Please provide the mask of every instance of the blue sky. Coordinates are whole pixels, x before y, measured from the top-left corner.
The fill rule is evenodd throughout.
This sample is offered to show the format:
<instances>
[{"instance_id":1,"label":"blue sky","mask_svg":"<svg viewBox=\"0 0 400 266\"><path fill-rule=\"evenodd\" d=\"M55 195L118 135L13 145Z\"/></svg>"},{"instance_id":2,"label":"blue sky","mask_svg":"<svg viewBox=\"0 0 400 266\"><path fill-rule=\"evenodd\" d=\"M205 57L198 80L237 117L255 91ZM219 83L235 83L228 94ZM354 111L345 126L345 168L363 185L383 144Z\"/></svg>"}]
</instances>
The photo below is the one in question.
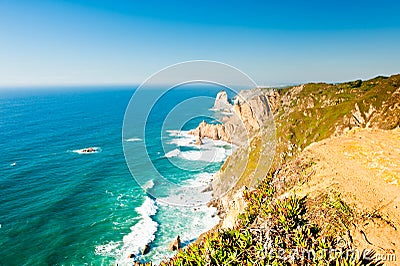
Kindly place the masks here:
<instances>
[{"instance_id":1,"label":"blue sky","mask_svg":"<svg viewBox=\"0 0 400 266\"><path fill-rule=\"evenodd\" d=\"M341 81L400 73L400 21L398 14L400 7L399 1L313 1L126 1L77 0L73 1L27 0L0 0L0 86L41 85L136 84L145 80L149 75L171 64L189 60L204 59L219 61L235 66L249 75L260 85L274 85L282 83L296 83L312 81Z\"/></svg>"}]
</instances>

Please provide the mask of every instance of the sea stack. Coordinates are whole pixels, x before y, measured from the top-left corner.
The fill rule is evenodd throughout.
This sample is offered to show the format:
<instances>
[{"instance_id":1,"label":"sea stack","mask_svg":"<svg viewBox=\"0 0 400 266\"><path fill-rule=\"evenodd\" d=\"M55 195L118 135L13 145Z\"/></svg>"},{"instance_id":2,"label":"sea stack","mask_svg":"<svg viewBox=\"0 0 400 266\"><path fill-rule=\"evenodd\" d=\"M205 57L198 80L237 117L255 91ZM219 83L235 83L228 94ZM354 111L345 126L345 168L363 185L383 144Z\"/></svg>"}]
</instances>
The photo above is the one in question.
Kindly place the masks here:
<instances>
[{"instance_id":1,"label":"sea stack","mask_svg":"<svg viewBox=\"0 0 400 266\"><path fill-rule=\"evenodd\" d=\"M219 92L218 93L215 100L213 108L214 110L221 111L231 112L233 105L229 102L227 92L223 90Z\"/></svg>"}]
</instances>

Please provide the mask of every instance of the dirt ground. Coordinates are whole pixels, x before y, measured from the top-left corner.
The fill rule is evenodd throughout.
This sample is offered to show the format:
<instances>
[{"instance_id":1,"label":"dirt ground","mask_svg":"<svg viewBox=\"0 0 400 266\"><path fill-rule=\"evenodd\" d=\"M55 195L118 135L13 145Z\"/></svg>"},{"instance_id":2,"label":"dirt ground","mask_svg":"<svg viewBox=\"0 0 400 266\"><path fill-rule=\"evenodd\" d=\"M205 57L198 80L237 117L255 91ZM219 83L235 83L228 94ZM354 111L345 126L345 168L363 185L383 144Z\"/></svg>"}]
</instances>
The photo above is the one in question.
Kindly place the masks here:
<instances>
[{"instance_id":1,"label":"dirt ground","mask_svg":"<svg viewBox=\"0 0 400 266\"><path fill-rule=\"evenodd\" d=\"M338 191L346 203L354 207L361 219L354 223L349 232L349 239L357 249L372 249L389 265L400 265L400 138L400 128L388 131L373 129L354 129L338 137L334 137L312 144L303 151L303 156L312 163L312 173L308 182L293 189L299 195L310 195L327 191Z\"/></svg>"}]
</instances>

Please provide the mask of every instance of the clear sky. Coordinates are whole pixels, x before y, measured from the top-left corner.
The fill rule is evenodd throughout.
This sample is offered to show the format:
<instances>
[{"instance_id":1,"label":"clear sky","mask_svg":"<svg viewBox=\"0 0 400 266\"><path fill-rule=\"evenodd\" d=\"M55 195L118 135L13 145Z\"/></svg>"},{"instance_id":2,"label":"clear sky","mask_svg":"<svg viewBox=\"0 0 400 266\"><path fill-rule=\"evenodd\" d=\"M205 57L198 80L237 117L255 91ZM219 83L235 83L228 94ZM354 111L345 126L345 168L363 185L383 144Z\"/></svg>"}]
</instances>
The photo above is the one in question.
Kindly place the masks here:
<instances>
[{"instance_id":1,"label":"clear sky","mask_svg":"<svg viewBox=\"0 0 400 266\"><path fill-rule=\"evenodd\" d=\"M125 1L77 0L72 1L52 0L0 0L0 86L29 85L112 84L137 84L153 73L171 64L194 59L207 59L231 64L248 74L260 85L273 85L281 83L295 83L313 81L341 81L400 73L400 1L311 0L307 1L213 1L209 0L195 1Z\"/></svg>"}]
</instances>

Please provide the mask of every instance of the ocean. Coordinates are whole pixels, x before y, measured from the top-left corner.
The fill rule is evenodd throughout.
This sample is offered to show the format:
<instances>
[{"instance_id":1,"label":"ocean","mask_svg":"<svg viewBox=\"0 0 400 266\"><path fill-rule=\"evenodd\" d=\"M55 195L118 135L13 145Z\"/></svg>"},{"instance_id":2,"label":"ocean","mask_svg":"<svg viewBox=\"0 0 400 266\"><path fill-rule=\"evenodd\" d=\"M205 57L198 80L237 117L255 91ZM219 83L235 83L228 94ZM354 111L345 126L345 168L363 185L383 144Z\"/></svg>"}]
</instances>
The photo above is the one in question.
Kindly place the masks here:
<instances>
[{"instance_id":1,"label":"ocean","mask_svg":"<svg viewBox=\"0 0 400 266\"><path fill-rule=\"evenodd\" d=\"M122 131L126 109L134 92L134 88L105 87L93 88L48 88L17 91L0 91L0 265L117 265L130 265L134 260L158 262L175 254L168 250L168 245L178 234L184 246L193 241L202 233L213 227L219 221L215 210L202 204L198 206L182 206L171 204L169 198L180 196L175 187L182 185L207 184L235 147L206 139L205 149L212 152L212 157L202 156L202 149L193 145L194 137L187 134L188 130L194 128L203 120L217 124L216 115L210 108L217 93L221 87L209 85L176 89L164 95L160 105L156 103L146 123L145 138L141 135L143 128L134 129L131 136L123 138ZM181 101L204 95L200 104L191 104L177 113L190 115L188 121L174 120L173 110ZM154 169L147 169L145 161L150 161L160 173L174 185L170 190L160 186L157 179L153 179ZM145 145L148 156L135 156L135 151L141 149ZM150 252L144 256L140 255L143 248L149 242L151 246ZM128 166L125 159L124 149L133 154ZM94 146L96 152L84 153L82 149ZM137 110L148 107L135 102ZM157 87L144 93L157 93ZM128 258L132 253L136 259Z\"/></svg>"}]
</instances>

